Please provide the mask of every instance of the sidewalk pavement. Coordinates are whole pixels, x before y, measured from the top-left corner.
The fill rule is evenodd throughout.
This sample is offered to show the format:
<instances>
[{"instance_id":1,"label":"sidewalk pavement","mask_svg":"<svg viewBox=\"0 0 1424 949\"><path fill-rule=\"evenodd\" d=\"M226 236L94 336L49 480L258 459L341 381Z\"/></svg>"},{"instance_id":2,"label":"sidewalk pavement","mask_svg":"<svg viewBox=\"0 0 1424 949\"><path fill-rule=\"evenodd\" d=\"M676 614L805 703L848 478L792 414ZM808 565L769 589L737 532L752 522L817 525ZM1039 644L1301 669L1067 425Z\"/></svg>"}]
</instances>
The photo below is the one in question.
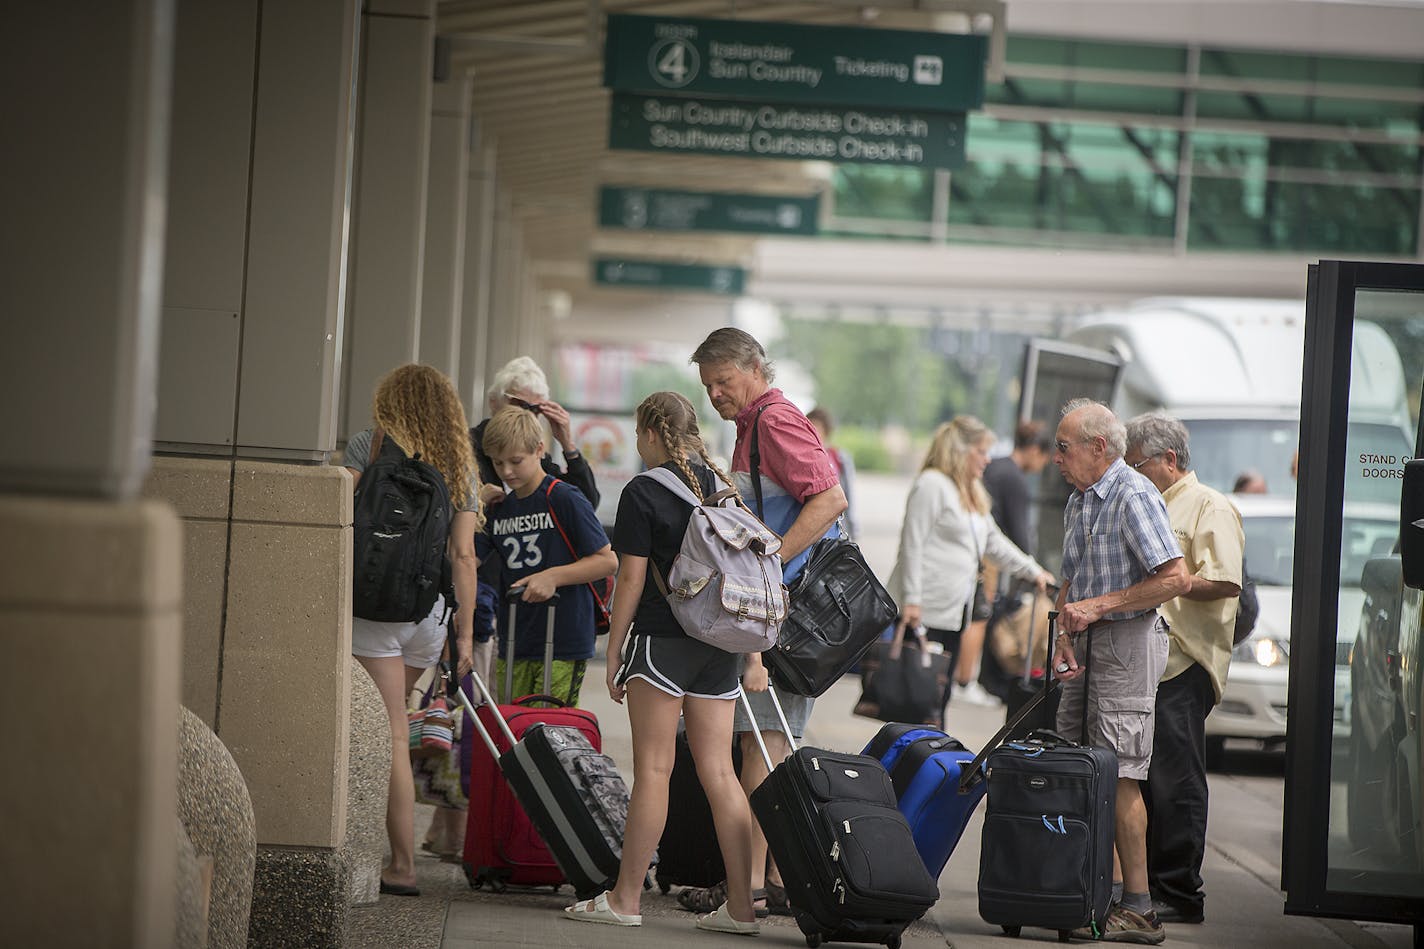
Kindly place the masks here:
<instances>
[{"instance_id":1,"label":"sidewalk pavement","mask_svg":"<svg viewBox=\"0 0 1424 949\"><path fill-rule=\"evenodd\" d=\"M383 896L378 906L353 909L347 935L347 946L470 949L474 947L665 947L686 941L690 949L746 944L747 938L697 931L692 916L655 888L644 895L642 928L627 928L577 923L563 918L562 907L574 901L570 890L493 894L469 889L460 868L423 854L417 860L422 896L414 899ZM1243 946L1282 949L1347 946L1356 949L1403 949L1413 943L1410 928L1284 916L1279 881L1279 852L1252 852L1250 841L1223 841L1210 832L1204 875L1210 882L1208 917L1203 925L1168 925L1167 945L1189 949ZM966 949L1022 947L1033 942L1056 944L1055 932L1025 929L1020 939L1011 939L978 918L976 886L982 813L981 805L940 879L941 898L929 915L906 931L903 944L908 949L950 946ZM858 752L880 724L849 714L859 692L859 677L849 676L817 700L806 744ZM606 750L631 779L632 760L626 712L611 702L602 686L605 668L601 659L591 661L580 704L598 713ZM949 731L971 748L980 747L1004 721L1002 707L951 706ZM804 939L790 917L774 917L763 923L760 945L805 946ZM417 827L422 833L432 809L418 808Z\"/></svg>"}]
</instances>

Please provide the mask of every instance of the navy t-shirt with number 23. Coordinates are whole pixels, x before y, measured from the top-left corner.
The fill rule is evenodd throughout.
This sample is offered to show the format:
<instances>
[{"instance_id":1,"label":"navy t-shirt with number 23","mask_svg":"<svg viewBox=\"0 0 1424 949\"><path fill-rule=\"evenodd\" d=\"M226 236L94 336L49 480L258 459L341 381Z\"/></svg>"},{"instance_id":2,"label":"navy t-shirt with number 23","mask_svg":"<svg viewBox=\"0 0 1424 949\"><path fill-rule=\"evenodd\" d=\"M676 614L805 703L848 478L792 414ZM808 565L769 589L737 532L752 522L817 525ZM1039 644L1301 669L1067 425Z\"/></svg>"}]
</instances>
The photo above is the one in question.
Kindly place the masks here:
<instances>
[{"instance_id":1,"label":"navy t-shirt with number 23","mask_svg":"<svg viewBox=\"0 0 1424 949\"><path fill-rule=\"evenodd\" d=\"M524 499L511 492L489 511L485 531L476 537L476 553L481 562L495 555L502 559L504 585L502 606L498 611L498 655L506 658L510 596L507 591L523 578L551 567L568 565L607 546L610 542L590 503L580 491L561 481L550 489L551 477L546 476L538 489ZM579 660L594 655L595 638L593 598L587 584L559 587L555 610L554 660ZM516 659L543 659L547 625L547 604L516 602ZM555 517L577 552L572 554L555 524Z\"/></svg>"}]
</instances>

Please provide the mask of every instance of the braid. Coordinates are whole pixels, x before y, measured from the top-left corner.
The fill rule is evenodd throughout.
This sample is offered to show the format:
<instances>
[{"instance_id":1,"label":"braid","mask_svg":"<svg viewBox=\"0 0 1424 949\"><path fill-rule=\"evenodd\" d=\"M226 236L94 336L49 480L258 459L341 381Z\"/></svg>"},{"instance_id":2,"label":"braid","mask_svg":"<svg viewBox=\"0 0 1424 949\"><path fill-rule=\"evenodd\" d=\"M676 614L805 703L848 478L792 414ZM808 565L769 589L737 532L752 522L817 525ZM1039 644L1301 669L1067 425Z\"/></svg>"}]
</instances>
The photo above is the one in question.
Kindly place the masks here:
<instances>
[{"instance_id":1,"label":"braid","mask_svg":"<svg viewBox=\"0 0 1424 949\"><path fill-rule=\"evenodd\" d=\"M713 462L702 440L698 437L695 449L704 465L714 472L720 480L732 490L738 499L742 500L741 495L731 477Z\"/></svg>"}]
</instances>

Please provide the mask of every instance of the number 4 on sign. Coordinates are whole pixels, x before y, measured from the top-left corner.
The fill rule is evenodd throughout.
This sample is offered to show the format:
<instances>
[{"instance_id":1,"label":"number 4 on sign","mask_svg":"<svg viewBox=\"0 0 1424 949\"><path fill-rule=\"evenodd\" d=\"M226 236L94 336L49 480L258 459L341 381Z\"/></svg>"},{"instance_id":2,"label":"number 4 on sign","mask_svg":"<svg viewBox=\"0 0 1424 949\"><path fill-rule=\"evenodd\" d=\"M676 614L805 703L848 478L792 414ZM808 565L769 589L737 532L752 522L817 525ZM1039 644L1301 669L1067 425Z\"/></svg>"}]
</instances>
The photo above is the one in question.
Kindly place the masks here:
<instances>
[{"instance_id":1,"label":"number 4 on sign","mask_svg":"<svg viewBox=\"0 0 1424 949\"><path fill-rule=\"evenodd\" d=\"M653 48L651 59L655 78L660 84L670 87L681 87L687 85L696 75L699 64L699 60L696 48L683 39L671 39Z\"/></svg>"}]
</instances>

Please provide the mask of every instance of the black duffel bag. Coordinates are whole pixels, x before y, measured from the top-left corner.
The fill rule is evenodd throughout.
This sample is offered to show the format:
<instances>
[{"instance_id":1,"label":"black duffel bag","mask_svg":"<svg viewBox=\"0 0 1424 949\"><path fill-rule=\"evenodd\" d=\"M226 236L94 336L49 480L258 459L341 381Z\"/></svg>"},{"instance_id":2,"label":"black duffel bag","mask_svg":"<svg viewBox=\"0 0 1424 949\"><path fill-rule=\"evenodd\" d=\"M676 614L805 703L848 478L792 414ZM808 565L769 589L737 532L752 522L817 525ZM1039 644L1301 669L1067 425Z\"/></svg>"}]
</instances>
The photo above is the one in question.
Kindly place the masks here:
<instances>
[{"instance_id":1,"label":"black duffel bag","mask_svg":"<svg viewBox=\"0 0 1424 949\"><path fill-rule=\"evenodd\" d=\"M852 667L873 646L886 626L898 617L898 607L866 563L857 545L846 537L822 538L813 546L809 559L789 589L790 609L775 646L760 654L776 686L788 692L813 697L819 696Z\"/></svg>"}]
</instances>

